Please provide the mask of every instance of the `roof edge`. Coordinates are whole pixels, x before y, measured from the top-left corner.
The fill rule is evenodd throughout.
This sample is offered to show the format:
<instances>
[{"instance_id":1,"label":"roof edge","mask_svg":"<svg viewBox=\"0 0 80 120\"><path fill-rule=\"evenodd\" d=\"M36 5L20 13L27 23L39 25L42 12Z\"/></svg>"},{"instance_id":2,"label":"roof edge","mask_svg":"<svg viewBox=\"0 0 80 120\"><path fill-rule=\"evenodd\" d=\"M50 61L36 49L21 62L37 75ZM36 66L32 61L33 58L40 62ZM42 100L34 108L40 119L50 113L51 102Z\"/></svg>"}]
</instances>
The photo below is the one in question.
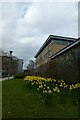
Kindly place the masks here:
<instances>
[{"instance_id":1,"label":"roof edge","mask_svg":"<svg viewBox=\"0 0 80 120\"><path fill-rule=\"evenodd\" d=\"M34 57L36 58L41 52L50 41L51 38L57 39L61 39L64 40L65 39L67 41L73 41L73 42L77 40L77 38L66 37L62 36L53 35L49 35L49 37L47 39L40 48Z\"/></svg>"}]
</instances>

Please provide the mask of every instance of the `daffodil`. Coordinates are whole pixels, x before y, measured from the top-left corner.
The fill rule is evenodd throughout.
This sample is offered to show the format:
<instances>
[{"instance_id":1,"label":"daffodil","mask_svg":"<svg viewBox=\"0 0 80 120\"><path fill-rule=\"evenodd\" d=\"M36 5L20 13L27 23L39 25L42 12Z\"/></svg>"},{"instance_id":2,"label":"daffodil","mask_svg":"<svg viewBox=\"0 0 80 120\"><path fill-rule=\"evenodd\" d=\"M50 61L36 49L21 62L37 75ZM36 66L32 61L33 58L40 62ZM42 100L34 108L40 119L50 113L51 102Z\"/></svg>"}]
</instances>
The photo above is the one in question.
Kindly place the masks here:
<instances>
[{"instance_id":1,"label":"daffodil","mask_svg":"<svg viewBox=\"0 0 80 120\"><path fill-rule=\"evenodd\" d=\"M71 85L70 86L70 90L72 90L73 89Z\"/></svg>"},{"instance_id":2,"label":"daffodil","mask_svg":"<svg viewBox=\"0 0 80 120\"><path fill-rule=\"evenodd\" d=\"M63 86L61 82L60 87L62 87Z\"/></svg>"},{"instance_id":3,"label":"daffodil","mask_svg":"<svg viewBox=\"0 0 80 120\"><path fill-rule=\"evenodd\" d=\"M47 93L47 90L45 90L44 93Z\"/></svg>"},{"instance_id":4,"label":"daffodil","mask_svg":"<svg viewBox=\"0 0 80 120\"><path fill-rule=\"evenodd\" d=\"M62 84L65 85L65 82Z\"/></svg>"},{"instance_id":5,"label":"daffodil","mask_svg":"<svg viewBox=\"0 0 80 120\"><path fill-rule=\"evenodd\" d=\"M47 88L48 89L50 89L49 85Z\"/></svg>"},{"instance_id":6,"label":"daffodil","mask_svg":"<svg viewBox=\"0 0 80 120\"><path fill-rule=\"evenodd\" d=\"M36 89L39 90L39 88Z\"/></svg>"},{"instance_id":7,"label":"daffodil","mask_svg":"<svg viewBox=\"0 0 80 120\"><path fill-rule=\"evenodd\" d=\"M43 85L46 87L46 84Z\"/></svg>"},{"instance_id":8,"label":"daffodil","mask_svg":"<svg viewBox=\"0 0 80 120\"><path fill-rule=\"evenodd\" d=\"M58 90L54 88L53 89L54 92Z\"/></svg>"},{"instance_id":9,"label":"daffodil","mask_svg":"<svg viewBox=\"0 0 80 120\"><path fill-rule=\"evenodd\" d=\"M43 85L39 85L39 88L43 88Z\"/></svg>"},{"instance_id":10,"label":"daffodil","mask_svg":"<svg viewBox=\"0 0 80 120\"><path fill-rule=\"evenodd\" d=\"M53 90L54 92L58 90L58 89L57 85L54 89L53 87Z\"/></svg>"},{"instance_id":11,"label":"daffodil","mask_svg":"<svg viewBox=\"0 0 80 120\"><path fill-rule=\"evenodd\" d=\"M53 79L54 82L57 82L55 81L57 80Z\"/></svg>"},{"instance_id":12,"label":"daffodil","mask_svg":"<svg viewBox=\"0 0 80 120\"><path fill-rule=\"evenodd\" d=\"M58 92L60 92L59 88L57 91Z\"/></svg>"},{"instance_id":13,"label":"daffodil","mask_svg":"<svg viewBox=\"0 0 80 120\"><path fill-rule=\"evenodd\" d=\"M48 92L49 94L53 92L51 91L50 89Z\"/></svg>"},{"instance_id":14,"label":"daffodil","mask_svg":"<svg viewBox=\"0 0 80 120\"><path fill-rule=\"evenodd\" d=\"M64 82L64 80L61 80L61 82Z\"/></svg>"},{"instance_id":15,"label":"daffodil","mask_svg":"<svg viewBox=\"0 0 80 120\"><path fill-rule=\"evenodd\" d=\"M68 85L65 85L64 88L68 87Z\"/></svg>"},{"instance_id":16,"label":"daffodil","mask_svg":"<svg viewBox=\"0 0 80 120\"><path fill-rule=\"evenodd\" d=\"M34 85L34 83L31 83L31 85Z\"/></svg>"}]
</instances>

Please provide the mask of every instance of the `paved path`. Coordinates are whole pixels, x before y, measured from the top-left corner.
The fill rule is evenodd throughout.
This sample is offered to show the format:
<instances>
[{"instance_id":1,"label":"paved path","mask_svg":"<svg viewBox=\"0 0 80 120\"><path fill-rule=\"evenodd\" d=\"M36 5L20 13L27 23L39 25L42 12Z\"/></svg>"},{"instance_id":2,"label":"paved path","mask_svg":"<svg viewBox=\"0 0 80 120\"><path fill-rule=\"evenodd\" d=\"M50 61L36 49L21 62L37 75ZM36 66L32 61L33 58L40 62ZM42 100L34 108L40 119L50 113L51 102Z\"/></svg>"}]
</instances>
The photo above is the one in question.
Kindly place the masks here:
<instances>
[{"instance_id":1,"label":"paved path","mask_svg":"<svg viewBox=\"0 0 80 120\"><path fill-rule=\"evenodd\" d=\"M11 79L15 78L12 76L8 78L10 79L7 78L9 77L2 78L0 78L0 81L2 81Z\"/></svg>"}]
</instances>

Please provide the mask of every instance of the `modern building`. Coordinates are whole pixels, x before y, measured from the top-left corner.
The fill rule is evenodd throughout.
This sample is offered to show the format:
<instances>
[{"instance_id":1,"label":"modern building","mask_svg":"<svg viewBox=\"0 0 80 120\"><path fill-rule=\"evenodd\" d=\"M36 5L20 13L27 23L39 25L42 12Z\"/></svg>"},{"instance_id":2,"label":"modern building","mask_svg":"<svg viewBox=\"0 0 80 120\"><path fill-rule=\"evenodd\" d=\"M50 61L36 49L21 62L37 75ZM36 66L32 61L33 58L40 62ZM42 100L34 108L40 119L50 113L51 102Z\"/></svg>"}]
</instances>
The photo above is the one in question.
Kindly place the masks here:
<instances>
[{"instance_id":1,"label":"modern building","mask_svg":"<svg viewBox=\"0 0 80 120\"><path fill-rule=\"evenodd\" d=\"M18 59L18 64L17 73L22 73L23 71L23 59Z\"/></svg>"},{"instance_id":2,"label":"modern building","mask_svg":"<svg viewBox=\"0 0 80 120\"><path fill-rule=\"evenodd\" d=\"M64 37L62 36L50 35L41 47L35 56L36 60L35 63L35 68L37 68L42 65L46 63L50 60L51 56L55 54L62 49L71 44L77 40L76 38Z\"/></svg>"},{"instance_id":3,"label":"modern building","mask_svg":"<svg viewBox=\"0 0 80 120\"><path fill-rule=\"evenodd\" d=\"M12 54L11 56L8 52L0 51L0 62L1 60L0 65L0 77L4 76L3 77L8 76L8 74L11 75L16 75L14 74L22 72L23 66L23 62L22 65L20 61L23 61L21 60L17 57Z\"/></svg>"}]
</instances>

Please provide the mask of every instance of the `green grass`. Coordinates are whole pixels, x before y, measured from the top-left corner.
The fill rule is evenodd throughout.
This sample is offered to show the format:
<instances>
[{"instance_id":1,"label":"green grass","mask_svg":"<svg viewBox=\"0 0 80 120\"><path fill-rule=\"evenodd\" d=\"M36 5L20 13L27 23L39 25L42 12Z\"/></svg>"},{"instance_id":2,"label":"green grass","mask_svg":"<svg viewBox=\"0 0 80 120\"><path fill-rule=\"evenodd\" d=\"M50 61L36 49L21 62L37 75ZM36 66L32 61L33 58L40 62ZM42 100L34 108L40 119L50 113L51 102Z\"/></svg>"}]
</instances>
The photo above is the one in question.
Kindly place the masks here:
<instances>
[{"instance_id":1,"label":"green grass","mask_svg":"<svg viewBox=\"0 0 80 120\"><path fill-rule=\"evenodd\" d=\"M56 95L55 97L54 95L53 101L54 101L52 105L50 106L48 106L43 103L41 103L40 99L41 95L36 92L32 90L27 89L27 87L25 85L24 81L20 79L16 79L12 80L7 80L2 82L2 117L5 118L77 118L78 116L78 106L74 105L70 100L66 98L66 103L62 104L59 104L57 101Z\"/></svg>"}]
</instances>

